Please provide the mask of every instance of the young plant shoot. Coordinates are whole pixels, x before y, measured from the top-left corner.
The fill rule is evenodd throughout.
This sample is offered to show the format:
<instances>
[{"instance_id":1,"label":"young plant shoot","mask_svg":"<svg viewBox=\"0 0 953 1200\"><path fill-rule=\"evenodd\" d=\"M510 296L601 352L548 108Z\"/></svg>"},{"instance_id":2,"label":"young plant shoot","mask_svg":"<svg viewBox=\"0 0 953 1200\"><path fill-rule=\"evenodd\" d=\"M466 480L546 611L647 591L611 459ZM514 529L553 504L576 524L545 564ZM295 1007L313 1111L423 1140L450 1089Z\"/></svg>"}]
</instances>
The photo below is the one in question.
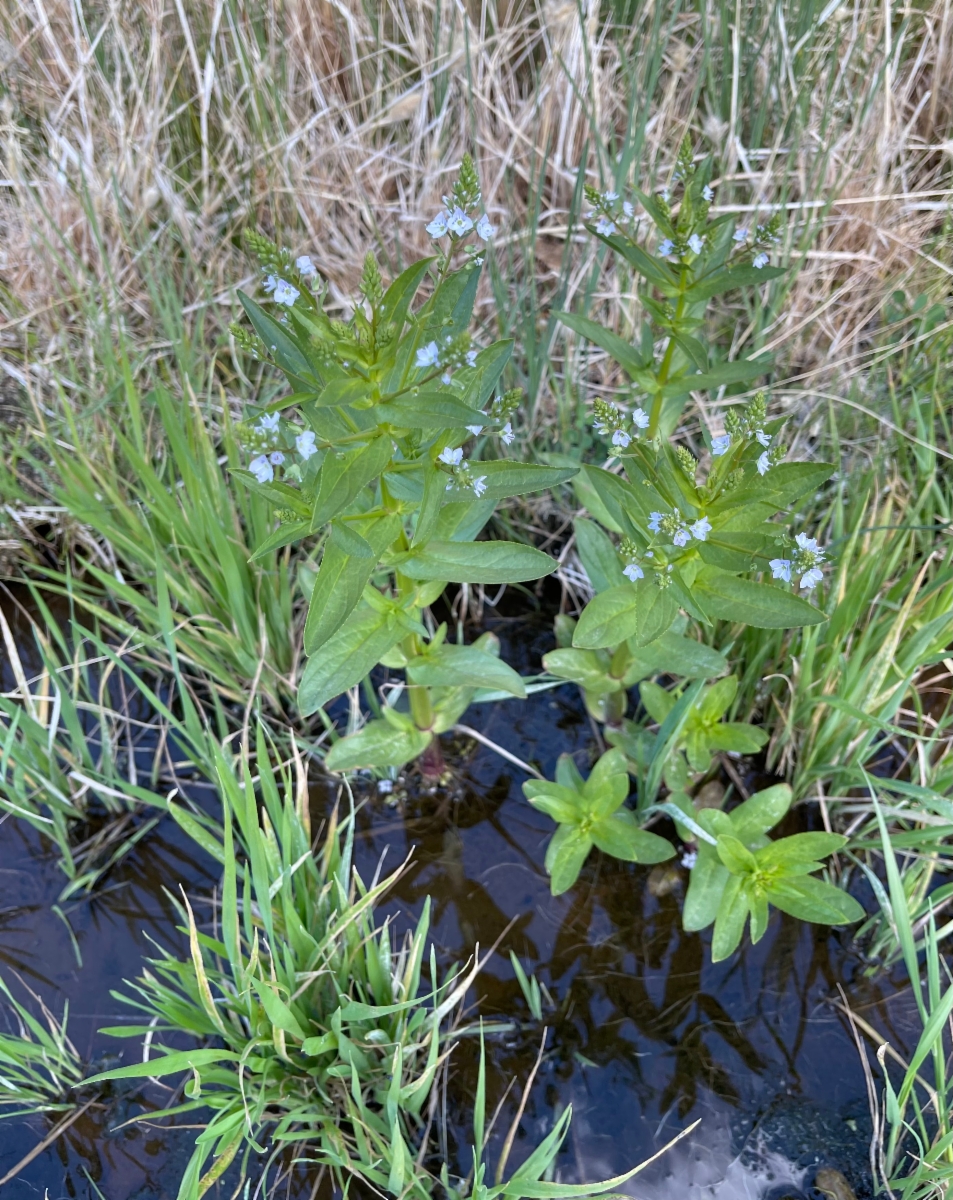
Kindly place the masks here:
<instances>
[{"instance_id":1,"label":"young plant shoot","mask_svg":"<svg viewBox=\"0 0 953 1200\"><path fill-rule=\"evenodd\" d=\"M477 539L500 500L557 485L571 478L575 469L474 458L473 440L490 433L509 443L519 392L496 393L512 344L505 340L477 350L468 331L486 243L494 232L484 212L475 166L467 155L451 194L428 227L439 253L409 266L386 289L373 254L367 257L356 309L348 322L328 317L310 258L292 256L256 234L247 240L261 262L271 313L243 293L241 299L255 332L235 328L240 346L281 369L293 391L245 429L252 457L240 479L273 502L280 525L255 551L260 554L315 534L321 538L321 559L312 590L304 637L308 661L301 678L297 701L302 714L313 713L361 681L380 663L406 670L405 696L394 692L378 718L334 745L326 759L331 770L398 767L417 757L426 773L439 775L443 767L436 735L454 725L479 687L520 696L526 693L518 674L499 660L492 638L470 647L447 642L445 625L432 632L422 617L450 583L494 585L535 581L557 565L549 555L519 542ZM414 298L426 284L428 297L414 310Z\"/></svg>"}]
</instances>

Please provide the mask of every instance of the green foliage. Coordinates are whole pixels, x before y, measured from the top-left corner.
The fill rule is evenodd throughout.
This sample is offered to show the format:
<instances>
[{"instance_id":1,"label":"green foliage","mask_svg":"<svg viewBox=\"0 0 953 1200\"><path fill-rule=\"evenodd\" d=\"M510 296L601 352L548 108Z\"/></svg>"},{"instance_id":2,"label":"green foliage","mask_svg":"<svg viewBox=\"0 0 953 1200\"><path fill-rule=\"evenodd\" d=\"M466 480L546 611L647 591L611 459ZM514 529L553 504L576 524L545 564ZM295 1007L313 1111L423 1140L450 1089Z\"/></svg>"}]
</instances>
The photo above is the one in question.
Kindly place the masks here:
<instances>
[{"instance_id":1,"label":"green foliage","mask_svg":"<svg viewBox=\"0 0 953 1200\"><path fill-rule=\"evenodd\" d=\"M77 1051L67 1036L68 1005L64 1008L63 1019L59 1022L41 1002L43 1017L42 1021L14 997L5 981L0 977L0 986L7 1018L13 1017L19 1028L19 1033L0 1031L0 1119L46 1113L71 1111L78 1102L74 1089L83 1082L83 1067Z\"/></svg>"},{"instance_id":2,"label":"green foliage","mask_svg":"<svg viewBox=\"0 0 953 1200\"><path fill-rule=\"evenodd\" d=\"M313 713L364 679L376 664L400 655L407 672L407 714L393 710L332 750L327 763L340 771L356 765L399 766L421 752L446 723L432 690L454 686L456 697L484 686L523 695L523 685L491 655L431 639L420 615L450 583L504 584L537 580L556 568L552 557L518 542L475 540L499 501L569 480L574 469L464 458L463 443L487 430L510 442L517 397L510 391L493 399L512 346L502 340L479 352L471 348L468 331L484 249L469 238L472 231L485 242L493 233L485 215L476 219L482 202L475 166L467 156L444 210L427 227L446 250L412 265L386 288L372 255L366 259L359 303L349 323L327 317L309 260L295 260L259 235L248 240L266 275L265 288L276 303L277 317L242 293L241 301L267 358L283 372L293 391L245 430L253 460L236 477L270 503L283 524L262 543L288 545L307 535L320 535L322 551L306 623L305 650L310 656L299 683L298 704L303 715ZM414 309L415 296L429 280L429 296ZM290 423L285 414L296 407L301 423Z\"/></svg>"},{"instance_id":3,"label":"green foliage","mask_svg":"<svg viewBox=\"0 0 953 1200\"><path fill-rule=\"evenodd\" d=\"M119 1037L150 1037L147 1059L93 1076L88 1082L185 1076L185 1101L148 1119L194 1111L209 1113L179 1187L179 1200L199 1200L235 1161L245 1181L251 1155L269 1145L287 1147L308 1161L326 1167L337 1187L346 1187L352 1175L393 1196L432 1197L440 1186L451 1195L560 1197L578 1194L573 1189L538 1182L554 1159L568 1129L569 1111L511 1180L484 1187L481 1170L471 1192L462 1181L451 1181L445 1164L440 1184L423 1165L429 1146L428 1104L437 1074L458 1028L461 1003L481 964L464 973L454 967L440 980L433 950L427 948L429 904L402 944L394 944L390 924L375 920L375 909L394 882L394 874L367 889L352 866L353 814L338 825L333 815L321 845L312 847L305 779L276 778L261 728L256 752L262 808L246 761L240 778L222 752L216 754L225 818L217 854L224 867L220 917L214 936L200 931L187 898L179 910L190 953L181 959L168 950L153 959L127 999L143 1023L103 1030ZM484 1153L485 1088L482 1081L475 1100L477 1158ZM196 1040L192 1049L173 1049L162 1038L186 1032ZM593 1185L592 1192L608 1190L614 1182Z\"/></svg>"},{"instance_id":4,"label":"green foliage","mask_svg":"<svg viewBox=\"0 0 953 1200\"><path fill-rule=\"evenodd\" d=\"M624 754L613 748L599 759L587 780L583 780L570 755L561 755L557 765L555 782L530 780L523 784L523 792L534 806L554 819L559 827L548 847L545 862L553 895L560 895L574 884L593 846L612 856L630 862L657 863L672 857L674 850L665 839L640 829L634 813L623 807L629 791L629 779Z\"/></svg>"},{"instance_id":5,"label":"green foliage","mask_svg":"<svg viewBox=\"0 0 953 1200\"><path fill-rule=\"evenodd\" d=\"M675 814L679 809L691 819L690 827L679 822L682 835L698 842L683 914L686 930L701 930L714 923L711 958L717 962L730 956L740 944L749 915L751 943L757 943L766 931L771 905L801 920L830 925L848 924L863 919L863 908L844 891L812 875L823 868L822 860L844 846L847 840L842 834L802 833L771 841L765 836L785 815L793 798L789 787L782 784L757 793L729 813L711 809L695 810L689 798L683 795L664 806Z\"/></svg>"}]
</instances>

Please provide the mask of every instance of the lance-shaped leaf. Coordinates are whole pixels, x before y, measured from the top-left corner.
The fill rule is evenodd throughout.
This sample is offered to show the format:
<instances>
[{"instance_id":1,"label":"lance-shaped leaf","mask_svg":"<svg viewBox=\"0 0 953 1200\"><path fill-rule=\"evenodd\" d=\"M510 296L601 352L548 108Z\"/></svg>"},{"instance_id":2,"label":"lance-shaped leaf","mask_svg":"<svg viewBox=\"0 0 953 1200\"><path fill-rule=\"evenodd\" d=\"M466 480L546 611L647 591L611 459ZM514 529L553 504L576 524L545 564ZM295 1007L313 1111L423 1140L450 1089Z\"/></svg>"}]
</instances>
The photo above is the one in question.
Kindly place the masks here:
<instances>
[{"instance_id":1,"label":"lance-shaped leaf","mask_svg":"<svg viewBox=\"0 0 953 1200\"><path fill-rule=\"evenodd\" d=\"M660 589L653 579L643 579L635 583L614 587L595 596L582 613L573 635L573 646L585 649L597 649L618 644L631 639L635 646L645 645L653 641L670 627L678 612L677 604L667 589Z\"/></svg>"},{"instance_id":2,"label":"lance-shaped leaf","mask_svg":"<svg viewBox=\"0 0 953 1200\"><path fill-rule=\"evenodd\" d=\"M239 298L253 326L277 365L284 371L294 386L303 390L320 381L309 360L284 327L260 307L251 297L239 290Z\"/></svg>"},{"instance_id":3,"label":"lance-shaped leaf","mask_svg":"<svg viewBox=\"0 0 953 1200\"><path fill-rule=\"evenodd\" d=\"M392 614L362 607L356 610L341 627L308 662L303 673L298 694L298 704L302 715L309 715L363 679L406 632Z\"/></svg>"},{"instance_id":4,"label":"lance-shaped leaf","mask_svg":"<svg viewBox=\"0 0 953 1200\"><path fill-rule=\"evenodd\" d=\"M558 312L554 315L567 327L606 351L629 375L633 379L639 381L645 375L648 364L643 357L639 349L596 322L584 317L566 312Z\"/></svg>"},{"instance_id":5,"label":"lance-shaped leaf","mask_svg":"<svg viewBox=\"0 0 953 1200\"><path fill-rule=\"evenodd\" d=\"M372 720L359 731L337 741L325 757L325 766L332 771L342 771L363 768L377 768L400 767L421 755L432 739L432 733L414 728L398 728L385 720Z\"/></svg>"},{"instance_id":6,"label":"lance-shaped leaf","mask_svg":"<svg viewBox=\"0 0 953 1200\"><path fill-rule=\"evenodd\" d=\"M525 684L517 672L497 657L475 647L443 643L419 657L409 660L407 668L409 683L426 686L462 686L500 690L521 698L526 696Z\"/></svg>"},{"instance_id":7,"label":"lance-shaped leaf","mask_svg":"<svg viewBox=\"0 0 953 1200\"><path fill-rule=\"evenodd\" d=\"M390 461L393 449L390 439L386 437L376 437L366 445L340 454L328 454L321 468L311 527L316 532L335 516L346 509L367 485L384 471Z\"/></svg>"},{"instance_id":8,"label":"lance-shaped leaf","mask_svg":"<svg viewBox=\"0 0 953 1200\"><path fill-rule=\"evenodd\" d=\"M788 628L818 624L827 620L826 615L804 599L778 587L763 583L758 583L726 574L712 574L696 582L695 588L711 616L760 628Z\"/></svg>"},{"instance_id":9,"label":"lance-shaped leaf","mask_svg":"<svg viewBox=\"0 0 953 1200\"><path fill-rule=\"evenodd\" d=\"M424 547L394 560L394 567L408 577L417 580L442 580L447 582L497 584L531 581L550 574L558 566L554 559L533 547L519 543L504 541L468 542L448 542L432 541Z\"/></svg>"}]
</instances>

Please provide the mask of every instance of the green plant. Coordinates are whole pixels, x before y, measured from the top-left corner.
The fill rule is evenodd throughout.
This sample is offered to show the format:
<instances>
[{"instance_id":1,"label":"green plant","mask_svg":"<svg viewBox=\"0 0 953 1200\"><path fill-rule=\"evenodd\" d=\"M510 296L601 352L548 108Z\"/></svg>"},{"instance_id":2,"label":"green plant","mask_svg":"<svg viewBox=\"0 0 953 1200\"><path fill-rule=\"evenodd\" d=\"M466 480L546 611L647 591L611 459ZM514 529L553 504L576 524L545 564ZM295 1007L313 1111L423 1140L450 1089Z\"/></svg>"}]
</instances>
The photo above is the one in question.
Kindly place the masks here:
<instances>
[{"instance_id":1,"label":"green plant","mask_svg":"<svg viewBox=\"0 0 953 1200\"><path fill-rule=\"evenodd\" d=\"M394 874L367 888L352 867L353 813L338 824L334 813L318 846L312 847L305 781L274 775L263 730L259 728L257 752L261 810L246 760L240 779L223 753L216 755L225 818L220 842L210 847L224 868L218 937L200 931L187 898L180 911L191 954L184 959L164 950L135 985L128 1002L142 1014L143 1024L103 1030L117 1036L150 1036L148 1060L98 1074L86 1082L188 1075L184 1103L148 1119L189 1111L210 1110L179 1188L179 1200L198 1200L237 1159L244 1180L252 1153L292 1151L303 1160L326 1167L339 1188L354 1175L395 1196L433 1197L438 1179L429 1171L432 1090L456 1036L461 1003L481 964L477 961L465 972L452 967L440 981L433 949L427 954L429 904L402 944L395 944L389 922L377 923L374 910L395 880ZM554 1158L568 1128L569 1111L511 1180L486 1188L479 1169L472 1195L557 1197L583 1194L565 1186L538 1182ZM475 1107L477 1160L483 1155L484 1091L481 1081ZM438 1174L450 1195L470 1195L462 1180L450 1184L447 1163ZM173 1049L162 1038L186 1033L197 1041L194 1049ZM608 1191L618 1180L583 1190Z\"/></svg>"},{"instance_id":2,"label":"green plant","mask_svg":"<svg viewBox=\"0 0 953 1200\"><path fill-rule=\"evenodd\" d=\"M714 923L712 961L727 959L739 946L750 914L750 940L756 944L766 932L770 905L803 921L831 925L850 924L863 918L864 910L855 899L841 889L812 875L823 868L822 860L844 846L848 839L836 833L801 833L770 841L765 835L784 818L792 801L792 790L783 783L757 793L728 813L715 809L696 810L689 797L681 794L660 807L674 816L682 836L697 843L683 913L683 925L688 930L701 930ZM690 818L687 824L678 818L679 811Z\"/></svg>"},{"instance_id":3,"label":"green plant","mask_svg":"<svg viewBox=\"0 0 953 1200\"><path fill-rule=\"evenodd\" d=\"M931 906L920 940L916 937L913 917L888 828L868 776L867 782L878 823L888 886L875 889L907 971L916 1006L921 1032L898 1086L894 1085L886 1066L887 1042L882 1042L877 1054L884 1080L883 1110L872 1100L879 1143L878 1164L882 1181L890 1195L898 1194L905 1200L921 1200L946 1195L953 1180L953 1080L949 1068L950 1021L953 1014L953 989ZM920 952L924 955L926 982L922 978ZM920 1070L932 1067L926 1079Z\"/></svg>"},{"instance_id":4,"label":"green plant","mask_svg":"<svg viewBox=\"0 0 953 1200\"><path fill-rule=\"evenodd\" d=\"M78 1103L73 1090L83 1082L83 1064L67 1034L68 1004L60 1021L40 1002L44 1020L40 1021L12 995L6 982L0 977L0 989L9 1015L13 1016L19 1029L18 1033L0 1032L0 1119L43 1113L70 1112Z\"/></svg>"},{"instance_id":5,"label":"green plant","mask_svg":"<svg viewBox=\"0 0 953 1200\"><path fill-rule=\"evenodd\" d=\"M657 863L673 857L674 849L666 839L640 829L634 813L623 807L629 792L629 778L625 756L619 749L613 749L600 757L587 780L583 780L570 755L564 754L558 759L555 782L530 780L523 784L523 790L532 805L553 818L559 826L547 849L545 865L550 876L552 895L562 894L573 885L593 846L614 857L630 862Z\"/></svg>"},{"instance_id":6,"label":"green plant","mask_svg":"<svg viewBox=\"0 0 953 1200\"><path fill-rule=\"evenodd\" d=\"M649 715L660 727L654 738L629 721L622 730L609 730L606 735L612 743L626 750L630 761L630 768L643 784L641 794L646 804L654 798L659 770L670 791L684 791L692 774L704 774L710 770L713 752L728 751L743 754L753 754L763 747L768 738L766 730L746 722L730 722L722 719L734 700L738 686L737 677L730 675L707 687L695 686L688 692L669 691L654 683L645 682L640 685L640 698Z\"/></svg>"},{"instance_id":7,"label":"green plant","mask_svg":"<svg viewBox=\"0 0 953 1200\"><path fill-rule=\"evenodd\" d=\"M297 702L303 714L312 713L360 681L381 661L406 671L407 712L390 703L367 727L337 742L326 759L329 769L399 766L420 755L425 772L440 774L438 733L455 723L476 688L487 687L523 696L525 687L517 674L499 661L490 642L468 647L446 642L446 627L427 629L422 615L450 583L518 583L537 579L555 569L554 559L521 542L474 540L500 501L570 479L573 469L464 458L463 443L489 429L510 441L517 394L492 399L512 346L507 341L472 350L468 331L484 250L468 240L472 230L485 242L492 236L472 162L467 156L444 210L427 226L435 240L449 239L445 252L410 265L386 290L373 255L367 256L355 313L348 324L326 316L311 259L292 256L257 235L249 238L281 317L277 320L244 293L241 298L256 334L236 326L235 336L249 353L277 364L294 390L244 431L254 459L237 477L274 506L281 523L254 552L257 556L315 534L322 536L322 556L311 594L303 646L310 657L301 679ZM415 295L429 276L432 294L415 312L410 309ZM280 415L297 405L304 424L288 424Z\"/></svg>"}]
</instances>

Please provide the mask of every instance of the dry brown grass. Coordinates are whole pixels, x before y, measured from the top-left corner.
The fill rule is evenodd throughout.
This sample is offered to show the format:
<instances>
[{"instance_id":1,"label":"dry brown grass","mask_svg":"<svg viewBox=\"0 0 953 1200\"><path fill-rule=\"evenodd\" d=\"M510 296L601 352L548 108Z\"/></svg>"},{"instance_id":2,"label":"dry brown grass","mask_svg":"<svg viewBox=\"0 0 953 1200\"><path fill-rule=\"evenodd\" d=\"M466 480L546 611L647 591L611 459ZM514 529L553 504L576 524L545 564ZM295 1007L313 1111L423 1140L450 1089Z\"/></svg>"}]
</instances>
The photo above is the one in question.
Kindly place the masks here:
<instances>
[{"instance_id":1,"label":"dry brown grass","mask_svg":"<svg viewBox=\"0 0 953 1200\"><path fill-rule=\"evenodd\" d=\"M832 360L841 374L862 363L886 292L913 272L924 287L945 288L953 271L933 247L948 210L953 139L953 13L950 0L923 0L917 9L866 0L816 6L814 25L797 27L793 3L701 0L693 11L676 11L672 0L632 3L629 28L609 30L610 4L596 0L441 1L274 0L17 0L0 14L2 282L5 300L0 362L19 380L41 380L65 365L65 347L86 345L85 367L95 392L96 364L90 312L99 307L134 333L140 347L164 353L142 264L150 256L173 274L189 311L210 313L220 329L232 315L232 287L250 271L237 246L240 227L256 223L317 256L335 301L346 308L366 248L376 245L393 266L426 248L423 218L434 209L466 147L479 158L488 208L502 228L497 257L514 307L540 328L550 300L562 287L561 305L578 304L593 280L594 248L571 234L570 212L580 164L593 181L613 179L618 153L641 182L665 179L677 142L686 131L717 156L720 206L761 211L783 204L788 214L787 248L808 253L781 316L765 330L747 311L737 312L735 352L761 345L777 350L792 373L816 372ZM593 299L623 329L635 315L631 279L610 264L599 275ZM537 418L552 416L544 369ZM487 284L481 312L492 321L495 303ZM566 370L558 346L552 353L560 376Z\"/></svg>"}]
</instances>

